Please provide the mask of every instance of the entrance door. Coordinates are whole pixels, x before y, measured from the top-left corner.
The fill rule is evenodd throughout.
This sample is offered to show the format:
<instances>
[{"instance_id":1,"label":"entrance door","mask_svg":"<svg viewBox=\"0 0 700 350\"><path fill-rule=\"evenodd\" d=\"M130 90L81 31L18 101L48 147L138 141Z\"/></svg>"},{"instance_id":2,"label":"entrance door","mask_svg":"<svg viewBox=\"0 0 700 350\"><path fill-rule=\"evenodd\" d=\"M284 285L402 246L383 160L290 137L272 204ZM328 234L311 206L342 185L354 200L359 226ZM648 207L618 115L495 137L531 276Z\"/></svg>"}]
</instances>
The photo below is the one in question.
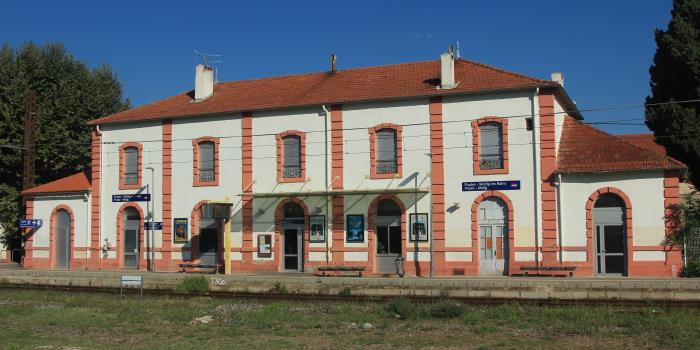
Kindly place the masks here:
<instances>
[{"instance_id":1,"label":"entrance door","mask_svg":"<svg viewBox=\"0 0 700 350\"><path fill-rule=\"evenodd\" d=\"M140 217L138 212L133 208L127 208L124 213L123 218L123 226L124 248L123 252L124 266L126 268L131 268L138 269L140 257L139 233L140 229Z\"/></svg>"},{"instance_id":2,"label":"entrance door","mask_svg":"<svg viewBox=\"0 0 700 350\"><path fill-rule=\"evenodd\" d=\"M601 275L626 275L627 269L627 241L624 223L625 219L625 205L623 200L614 194L606 193L601 196L594 205L593 217L595 232L595 238L594 236L596 274Z\"/></svg>"},{"instance_id":3,"label":"entrance door","mask_svg":"<svg viewBox=\"0 0 700 350\"><path fill-rule=\"evenodd\" d=\"M69 258L71 254L70 247L70 230L71 222L69 213L65 210L61 209L57 211L55 219L55 252L56 256L55 263L55 268L60 269L69 269Z\"/></svg>"},{"instance_id":4,"label":"entrance door","mask_svg":"<svg viewBox=\"0 0 700 350\"><path fill-rule=\"evenodd\" d=\"M390 217L378 216L376 219L376 271L380 273L396 273L396 258L402 257L402 242L400 221L400 217Z\"/></svg>"},{"instance_id":5,"label":"entrance door","mask_svg":"<svg viewBox=\"0 0 700 350\"><path fill-rule=\"evenodd\" d=\"M199 225L199 263L205 265L216 265L218 261L217 257L218 257L219 246L218 242L219 238L219 233L217 221L213 219L201 219Z\"/></svg>"},{"instance_id":6,"label":"entrance door","mask_svg":"<svg viewBox=\"0 0 700 350\"><path fill-rule=\"evenodd\" d=\"M505 204L499 198L489 198L480 203L479 214L479 243L480 275L506 275L508 252L507 228L505 220L506 216Z\"/></svg>"},{"instance_id":7,"label":"entrance door","mask_svg":"<svg viewBox=\"0 0 700 350\"><path fill-rule=\"evenodd\" d=\"M303 272L303 229L300 227L285 227L282 229L283 233L283 245L284 249L283 252L284 270L289 271L294 271Z\"/></svg>"}]
</instances>

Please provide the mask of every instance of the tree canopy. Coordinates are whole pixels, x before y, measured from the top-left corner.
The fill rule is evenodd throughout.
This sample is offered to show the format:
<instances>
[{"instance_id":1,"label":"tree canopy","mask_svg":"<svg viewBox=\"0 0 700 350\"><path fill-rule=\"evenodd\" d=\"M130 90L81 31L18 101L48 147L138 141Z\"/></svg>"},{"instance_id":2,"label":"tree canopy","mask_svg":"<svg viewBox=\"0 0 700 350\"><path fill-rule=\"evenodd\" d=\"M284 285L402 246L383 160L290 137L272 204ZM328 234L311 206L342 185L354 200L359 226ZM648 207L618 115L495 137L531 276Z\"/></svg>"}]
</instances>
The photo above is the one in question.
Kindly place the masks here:
<instances>
[{"instance_id":1,"label":"tree canopy","mask_svg":"<svg viewBox=\"0 0 700 350\"><path fill-rule=\"evenodd\" d=\"M48 43L42 46L29 42L16 49L5 43L0 50L0 144L21 145L24 141L25 96L28 90L35 90L37 94L36 137L36 185L46 183L90 168L91 133L87 121L129 108L129 101L124 99L121 84L109 66L104 64L92 69L68 53L62 45L57 43ZM23 160L23 150L0 148L0 224L5 234L4 240L8 243L15 243L19 233L17 223L20 213Z\"/></svg>"},{"instance_id":2,"label":"tree canopy","mask_svg":"<svg viewBox=\"0 0 700 350\"><path fill-rule=\"evenodd\" d=\"M651 94L647 99L647 104L686 101L700 99L700 0L674 0L672 14L667 30L657 30L655 34L657 49L650 71L651 83ZM646 110L646 124L654 133L656 140L665 147L669 155L685 163L689 168L689 178L696 188L700 188L700 117L699 112L700 102L667 104L648 106Z\"/></svg>"}]
</instances>

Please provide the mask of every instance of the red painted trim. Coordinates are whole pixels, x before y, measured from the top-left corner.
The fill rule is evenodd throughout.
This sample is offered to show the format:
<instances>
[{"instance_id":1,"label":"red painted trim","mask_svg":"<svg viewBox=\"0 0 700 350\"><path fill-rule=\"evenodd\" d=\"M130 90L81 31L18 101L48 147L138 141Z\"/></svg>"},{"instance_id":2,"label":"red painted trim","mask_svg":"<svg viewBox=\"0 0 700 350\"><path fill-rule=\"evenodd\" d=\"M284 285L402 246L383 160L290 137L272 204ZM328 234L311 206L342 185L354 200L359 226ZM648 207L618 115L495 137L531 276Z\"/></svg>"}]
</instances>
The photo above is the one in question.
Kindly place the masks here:
<instances>
[{"instance_id":1,"label":"red painted trim","mask_svg":"<svg viewBox=\"0 0 700 350\"><path fill-rule=\"evenodd\" d=\"M498 191L487 191L480 194L473 202L471 208L471 225L472 241L471 245L472 251L472 265L471 269L479 273L480 258L479 245L479 232L478 213L480 205L486 199L494 197L498 198L504 202L507 208L508 244L509 259L508 264L508 270L509 276L520 272L516 270L514 242L514 208L512 203L506 194ZM522 247L518 247L518 249L522 249Z\"/></svg>"},{"instance_id":2,"label":"red painted trim","mask_svg":"<svg viewBox=\"0 0 700 350\"><path fill-rule=\"evenodd\" d=\"M242 139L242 163L241 167L242 175L242 248L241 247L242 256L241 267L252 264L253 262L253 199L251 194L253 190L253 125L252 112L246 112L242 114L241 127Z\"/></svg>"},{"instance_id":3,"label":"red painted trim","mask_svg":"<svg viewBox=\"0 0 700 350\"><path fill-rule=\"evenodd\" d=\"M49 256L51 269L56 269L56 256L55 252L56 246L56 216L59 210L65 210L69 214L70 220L70 239L69 243L70 247L70 254L68 258L68 268L72 269L73 256L75 241L75 217L71 208L63 203L55 207L52 211L50 218Z\"/></svg>"},{"instance_id":4,"label":"red painted trim","mask_svg":"<svg viewBox=\"0 0 700 350\"><path fill-rule=\"evenodd\" d=\"M170 270L176 269L172 261L172 204L172 139L173 129L172 120L163 120L162 125L162 187L161 191L162 195L162 263L165 266L161 267L156 265L156 272L163 268Z\"/></svg>"},{"instance_id":5,"label":"red painted trim","mask_svg":"<svg viewBox=\"0 0 700 350\"><path fill-rule=\"evenodd\" d=\"M22 266L26 268L39 268L35 265L36 263L33 257L33 249L34 234L33 229L27 228L22 231L27 237L25 244L25 248ZM24 218L29 219L33 218L34 206L34 197L26 196L25 199L25 213Z\"/></svg>"},{"instance_id":6,"label":"red painted trim","mask_svg":"<svg viewBox=\"0 0 700 350\"><path fill-rule=\"evenodd\" d=\"M383 123L368 129L368 133L370 134L370 179L382 179L401 178L402 176L402 132L402 126L390 123ZM397 169L396 173L381 174L377 172L376 165L377 167L376 143L376 133L383 129L391 129L395 130L396 140L396 155Z\"/></svg>"},{"instance_id":7,"label":"red painted trim","mask_svg":"<svg viewBox=\"0 0 700 350\"><path fill-rule=\"evenodd\" d=\"M277 155L277 181L282 183L303 182L306 180L306 133L298 130L288 130L276 135ZM283 175L284 161L283 163L284 155L284 138L289 136L296 136L300 137L301 177L284 177Z\"/></svg>"},{"instance_id":8,"label":"red painted trim","mask_svg":"<svg viewBox=\"0 0 700 350\"><path fill-rule=\"evenodd\" d=\"M472 130L472 139L473 143L472 147L473 157L473 175L509 174L509 158L508 135L508 119L492 116L487 116L471 122ZM499 169L480 169L480 126L487 123L496 123L501 124L503 149L503 168Z\"/></svg>"},{"instance_id":9,"label":"red painted trim","mask_svg":"<svg viewBox=\"0 0 700 350\"><path fill-rule=\"evenodd\" d=\"M284 206L289 203L296 203L304 210L304 235L303 240L304 248L304 267L306 271L309 266L307 266L309 258L309 232L310 234L308 215L309 217L309 211L305 203L301 200L295 197L289 197L279 202L275 210L274 217L274 234L273 238L274 242L274 261L278 271L284 271L284 259L282 259L281 234L281 223L284 218Z\"/></svg>"},{"instance_id":10,"label":"red painted trim","mask_svg":"<svg viewBox=\"0 0 700 350\"><path fill-rule=\"evenodd\" d=\"M193 187L214 186L218 186L219 184L220 173L219 170L219 153L220 139L217 137L205 136L192 140L193 150ZM199 145L204 142L212 142L214 145L214 181L199 181Z\"/></svg>"},{"instance_id":11,"label":"red painted trim","mask_svg":"<svg viewBox=\"0 0 700 350\"><path fill-rule=\"evenodd\" d=\"M137 142L129 142L122 144L119 148L119 190L134 189L140 189L142 182L142 151L143 145ZM125 150L128 148L137 148L137 160L138 164L137 169L137 182L134 184L125 184Z\"/></svg>"},{"instance_id":12,"label":"red painted trim","mask_svg":"<svg viewBox=\"0 0 700 350\"><path fill-rule=\"evenodd\" d=\"M667 237L669 237L679 232L679 221L673 219L674 217L673 213L678 211L680 203L680 192L679 187L681 175L679 171L664 171L664 207L665 227L665 233ZM674 277L678 276L678 271L680 271L683 265L682 252L678 249L667 251L666 258L667 271L669 275L673 275L674 265L676 266L675 271L677 272Z\"/></svg>"},{"instance_id":13,"label":"red painted trim","mask_svg":"<svg viewBox=\"0 0 700 350\"><path fill-rule=\"evenodd\" d=\"M384 194L378 196L370 203L367 214L367 220L368 264L372 272L377 273L376 268L376 250L375 229L377 210L379 202L383 200L390 200L397 204L401 210L401 245L402 249L401 256L406 257L407 243L405 227L406 227L406 208L404 204L397 196L390 194ZM412 272L419 276L425 275L430 271L422 271L421 267L418 261L415 261L413 265L410 261L405 261L405 267L407 274ZM365 251L363 247L361 251Z\"/></svg>"},{"instance_id":14,"label":"red painted trim","mask_svg":"<svg viewBox=\"0 0 700 350\"><path fill-rule=\"evenodd\" d=\"M552 265L558 263L558 253L559 249L557 239L556 189L554 185L554 174L556 167L555 130L554 103L554 94L553 90L541 90L538 96L539 109L540 153L540 158L542 214L542 243L541 247L543 248L542 261L542 265Z\"/></svg>"},{"instance_id":15,"label":"red painted trim","mask_svg":"<svg viewBox=\"0 0 700 350\"><path fill-rule=\"evenodd\" d=\"M123 215L126 209L130 207L136 209L139 215L140 224L139 225L139 270L145 270L147 266L146 258L144 260L144 251L145 253L144 244L144 214L140 205L133 203L125 203L119 208L116 219L117 221L117 245L116 249L117 253L117 268L124 268L124 258L123 254L124 250L123 246L124 242L122 225L123 219Z\"/></svg>"},{"instance_id":16,"label":"red painted trim","mask_svg":"<svg viewBox=\"0 0 700 350\"><path fill-rule=\"evenodd\" d=\"M343 120L342 105L331 105L331 146L332 150L331 171L331 186L333 190L342 190L344 187L344 167ZM331 241L332 263L335 265L343 265L344 261L345 228L344 205L344 196L333 196L331 199L332 208L331 217L332 232L330 237Z\"/></svg>"},{"instance_id":17,"label":"red painted trim","mask_svg":"<svg viewBox=\"0 0 700 350\"><path fill-rule=\"evenodd\" d=\"M429 102L431 165L431 198L432 208L431 229L433 240L433 252L432 256L435 275L449 275L446 264L445 251L447 251L445 244L445 224L446 220L445 215L446 210L445 203L445 180L443 128L443 118L442 97L430 97Z\"/></svg>"},{"instance_id":18,"label":"red painted trim","mask_svg":"<svg viewBox=\"0 0 700 350\"><path fill-rule=\"evenodd\" d=\"M101 159L101 135L94 129L92 133L91 158L91 186L90 235L90 248L89 265L95 268L101 267L101 254L100 229L101 223L100 219L101 211Z\"/></svg>"}]
</instances>

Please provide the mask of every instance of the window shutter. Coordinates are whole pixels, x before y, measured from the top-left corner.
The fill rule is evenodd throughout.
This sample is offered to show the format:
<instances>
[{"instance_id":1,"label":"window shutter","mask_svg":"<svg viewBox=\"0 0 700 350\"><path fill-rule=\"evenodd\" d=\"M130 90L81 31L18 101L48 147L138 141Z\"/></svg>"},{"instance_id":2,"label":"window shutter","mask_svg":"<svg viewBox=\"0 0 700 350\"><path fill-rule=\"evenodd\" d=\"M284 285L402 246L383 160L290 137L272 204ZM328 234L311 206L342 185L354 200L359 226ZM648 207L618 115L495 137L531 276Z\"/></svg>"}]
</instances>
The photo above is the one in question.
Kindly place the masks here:
<instances>
[{"instance_id":1,"label":"window shutter","mask_svg":"<svg viewBox=\"0 0 700 350\"><path fill-rule=\"evenodd\" d=\"M125 174L132 174L136 175L138 172L138 149L133 147L125 148Z\"/></svg>"},{"instance_id":2,"label":"window shutter","mask_svg":"<svg viewBox=\"0 0 700 350\"><path fill-rule=\"evenodd\" d=\"M502 145L502 137L501 124L495 123L487 123L489 124L484 124L479 127L480 133L480 158L484 160L497 160L502 159L503 148Z\"/></svg>"},{"instance_id":3,"label":"window shutter","mask_svg":"<svg viewBox=\"0 0 700 350\"><path fill-rule=\"evenodd\" d=\"M300 137L296 136L288 136L283 139L284 141L284 149L283 151L284 159L283 159L285 167L301 167L301 150Z\"/></svg>"},{"instance_id":4,"label":"window shutter","mask_svg":"<svg viewBox=\"0 0 700 350\"><path fill-rule=\"evenodd\" d=\"M214 171L214 144L211 142L203 142L199 144L199 170L209 170Z\"/></svg>"},{"instance_id":5,"label":"window shutter","mask_svg":"<svg viewBox=\"0 0 700 350\"><path fill-rule=\"evenodd\" d=\"M377 132L377 160L380 162L394 162L396 159L396 135L395 130L391 129L383 129Z\"/></svg>"}]
</instances>

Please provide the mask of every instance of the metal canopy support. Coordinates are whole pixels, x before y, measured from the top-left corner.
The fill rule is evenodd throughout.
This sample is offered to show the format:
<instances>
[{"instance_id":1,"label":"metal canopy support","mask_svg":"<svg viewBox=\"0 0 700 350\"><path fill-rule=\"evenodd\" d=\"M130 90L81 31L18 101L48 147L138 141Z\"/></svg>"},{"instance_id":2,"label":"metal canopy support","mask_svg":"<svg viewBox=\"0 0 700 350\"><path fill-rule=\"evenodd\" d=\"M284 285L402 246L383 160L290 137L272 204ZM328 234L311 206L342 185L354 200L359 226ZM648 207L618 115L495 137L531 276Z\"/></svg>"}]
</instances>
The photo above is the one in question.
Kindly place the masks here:
<instances>
[{"instance_id":1,"label":"metal canopy support","mask_svg":"<svg viewBox=\"0 0 700 350\"><path fill-rule=\"evenodd\" d=\"M430 193L430 190L418 188L399 188L389 189L383 188L385 189L372 189L350 190L339 190L292 192L266 192L252 193L252 198L270 198L293 197L336 196L341 195L357 195L388 194L425 194ZM241 196L244 194L238 194Z\"/></svg>"}]
</instances>

